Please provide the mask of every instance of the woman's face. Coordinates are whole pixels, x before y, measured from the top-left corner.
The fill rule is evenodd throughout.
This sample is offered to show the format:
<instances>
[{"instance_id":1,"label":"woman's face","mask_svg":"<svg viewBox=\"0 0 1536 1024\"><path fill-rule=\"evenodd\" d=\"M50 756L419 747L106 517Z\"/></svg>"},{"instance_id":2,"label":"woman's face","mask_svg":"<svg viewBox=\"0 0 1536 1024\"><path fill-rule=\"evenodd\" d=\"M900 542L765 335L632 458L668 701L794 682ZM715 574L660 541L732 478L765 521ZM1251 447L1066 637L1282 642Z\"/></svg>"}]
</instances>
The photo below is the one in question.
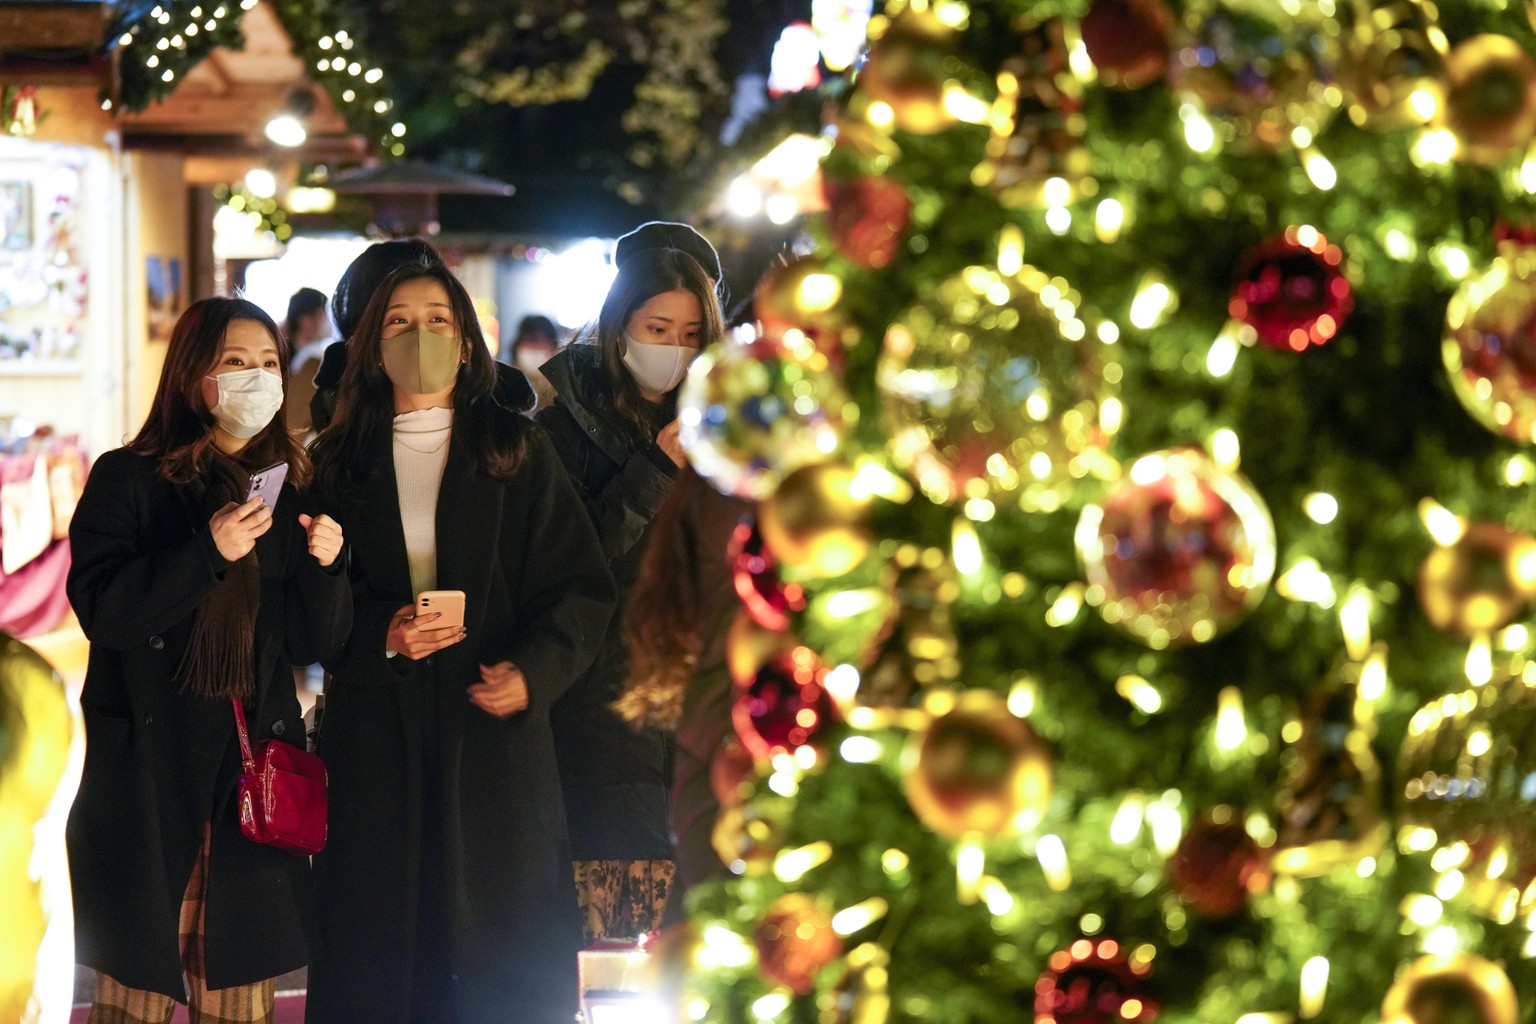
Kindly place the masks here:
<instances>
[{"instance_id":1,"label":"woman's face","mask_svg":"<svg viewBox=\"0 0 1536 1024\"><path fill-rule=\"evenodd\" d=\"M697 349L701 347L701 334L703 326L703 312L698 297L688 290L680 289L654 295L634 311L625 326L626 333L637 342Z\"/></svg>"},{"instance_id":2,"label":"woman's face","mask_svg":"<svg viewBox=\"0 0 1536 1024\"><path fill-rule=\"evenodd\" d=\"M248 319L237 319L230 322L226 329L214 367L200 383L206 406L211 408L218 403L218 383L212 378L224 373L259 368L276 376L281 377L280 358L276 341L259 322Z\"/></svg>"},{"instance_id":3,"label":"woman's face","mask_svg":"<svg viewBox=\"0 0 1536 1024\"><path fill-rule=\"evenodd\" d=\"M382 338L390 338L416 330L456 338L460 336L460 327L456 322L449 295L443 284L434 278L422 277L406 281L395 287L391 294L382 329Z\"/></svg>"}]
</instances>

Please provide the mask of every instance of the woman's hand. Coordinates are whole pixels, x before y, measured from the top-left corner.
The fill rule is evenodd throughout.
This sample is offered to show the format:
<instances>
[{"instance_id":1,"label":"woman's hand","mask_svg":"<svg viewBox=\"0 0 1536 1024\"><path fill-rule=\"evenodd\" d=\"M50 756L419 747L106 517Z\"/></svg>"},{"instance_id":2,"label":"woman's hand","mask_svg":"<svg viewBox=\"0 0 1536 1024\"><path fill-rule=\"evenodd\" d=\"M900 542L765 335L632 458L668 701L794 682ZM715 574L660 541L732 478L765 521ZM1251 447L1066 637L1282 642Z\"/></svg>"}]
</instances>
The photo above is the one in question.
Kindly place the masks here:
<instances>
[{"instance_id":1,"label":"woman's hand","mask_svg":"<svg viewBox=\"0 0 1536 1024\"><path fill-rule=\"evenodd\" d=\"M679 439L680 423L675 419L661 429L656 438L655 443L671 460L679 468L683 467L687 461L687 457Z\"/></svg>"},{"instance_id":2,"label":"woman's hand","mask_svg":"<svg viewBox=\"0 0 1536 1024\"><path fill-rule=\"evenodd\" d=\"M259 496L240 504L229 502L213 515L209 521L213 539L219 554L228 562L237 561L251 551L257 539L270 529L273 519L272 511Z\"/></svg>"},{"instance_id":3,"label":"woman's hand","mask_svg":"<svg viewBox=\"0 0 1536 1024\"><path fill-rule=\"evenodd\" d=\"M506 718L527 708L530 702L526 679L522 671L510 662L504 661L491 666L481 666L481 682L467 688L471 701L482 710L497 717Z\"/></svg>"},{"instance_id":4,"label":"woman's hand","mask_svg":"<svg viewBox=\"0 0 1536 1024\"><path fill-rule=\"evenodd\" d=\"M433 628L432 623L441 618L441 613L434 612L416 617L414 604L402 607L392 618L386 639L386 648L413 660L418 660L463 640L467 633L466 628L461 626Z\"/></svg>"},{"instance_id":5,"label":"woman's hand","mask_svg":"<svg viewBox=\"0 0 1536 1024\"><path fill-rule=\"evenodd\" d=\"M331 566L339 555L343 545L343 534L340 526L328 515L313 517L301 514L297 519L306 532L309 552L323 568Z\"/></svg>"}]
</instances>

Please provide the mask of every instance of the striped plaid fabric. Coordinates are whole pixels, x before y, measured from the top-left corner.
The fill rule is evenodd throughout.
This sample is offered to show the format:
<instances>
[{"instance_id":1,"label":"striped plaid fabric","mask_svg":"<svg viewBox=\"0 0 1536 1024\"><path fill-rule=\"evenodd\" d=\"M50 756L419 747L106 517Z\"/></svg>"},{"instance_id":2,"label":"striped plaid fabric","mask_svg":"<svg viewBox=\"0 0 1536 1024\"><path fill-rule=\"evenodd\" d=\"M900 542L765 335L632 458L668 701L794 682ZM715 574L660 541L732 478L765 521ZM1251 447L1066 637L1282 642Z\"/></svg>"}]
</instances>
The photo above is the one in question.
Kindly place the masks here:
<instances>
[{"instance_id":1,"label":"striped plaid fabric","mask_svg":"<svg viewBox=\"0 0 1536 1024\"><path fill-rule=\"evenodd\" d=\"M208 990L205 979L204 942L206 872L209 853L209 828L205 825L202 845L189 878L180 910L181 959L187 982L191 1024L272 1024L275 1004L275 979L219 990ZM170 1024L176 1001L162 994L129 988L104 974L97 973L97 985L87 1024Z\"/></svg>"}]
</instances>

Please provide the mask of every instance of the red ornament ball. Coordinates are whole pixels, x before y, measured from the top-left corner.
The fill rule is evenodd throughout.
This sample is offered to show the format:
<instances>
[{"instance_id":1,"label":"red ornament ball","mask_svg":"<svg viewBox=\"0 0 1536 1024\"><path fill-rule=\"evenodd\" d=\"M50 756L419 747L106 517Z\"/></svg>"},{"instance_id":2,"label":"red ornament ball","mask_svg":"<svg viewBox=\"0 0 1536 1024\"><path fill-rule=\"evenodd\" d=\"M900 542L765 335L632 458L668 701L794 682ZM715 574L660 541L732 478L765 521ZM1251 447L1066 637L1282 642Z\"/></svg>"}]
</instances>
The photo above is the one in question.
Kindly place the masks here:
<instances>
[{"instance_id":1,"label":"red ornament ball","mask_svg":"<svg viewBox=\"0 0 1536 1024\"><path fill-rule=\"evenodd\" d=\"M1115 88L1138 89L1161 78L1168 64L1173 16L1162 0L1094 0L1080 24L1081 37L1088 54L1105 84Z\"/></svg>"},{"instance_id":2,"label":"red ornament ball","mask_svg":"<svg viewBox=\"0 0 1536 1024\"><path fill-rule=\"evenodd\" d=\"M1336 336L1353 307L1352 288L1340 269L1343 252L1308 224L1289 228L1281 235L1250 249L1239 266L1236 286L1229 302L1229 315L1253 327L1262 343L1276 349L1300 352L1312 347L1324 345Z\"/></svg>"},{"instance_id":3,"label":"red ornament ball","mask_svg":"<svg viewBox=\"0 0 1536 1024\"><path fill-rule=\"evenodd\" d=\"M788 629L791 615L804 609L807 602L800 584L785 583L779 576L777 561L767 547L755 522L747 519L738 525L732 535L727 553L732 568L734 589L751 619L762 628L778 632Z\"/></svg>"},{"instance_id":4,"label":"red ornament ball","mask_svg":"<svg viewBox=\"0 0 1536 1024\"><path fill-rule=\"evenodd\" d=\"M826 219L828 230L838 251L857 265L869 269L880 269L889 264L899 250L910 219L911 202L901 185L886 177L867 175L848 180L824 179L823 186L828 208Z\"/></svg>"},{"instance_id":5,"label":"red ornament ball","mask_svg":"<svg viewBox=\"0 0 1536 1024\"><path fill-rule=\"evenodd\" d=\"M753 940L758 952L760 974L771 983L782 985L801 995L808 994L813 988L815 974L842 954L842 941L832 927L829 915L808 895L801 893L788 893L772 904L754 932Z\"/></svg>"},{"instance_id":6,"label":"red ornament ball","mask_svg":"<svg viewBox=\"0 0 1536 1024\"><path fill-rule=\"evenodd\" d=\"M1169 883L1183 902L1208 919L1229 917L1243 911L1251 896L1267 888L1272 878L1265 854L1239 821L1229 820L1218 823L1210 817L1203 817L1192 823L1168 864Z\"/></svg>"},{"instance_id":7,"label":"red ornament ball","mask_svg":"<svg viewBox=\"0 0 1536 1024\"><path fill-rule=\"evenodd\" d=\"M1035 985L1035 1024L1134 1024L1155 1020L1158 1005L1149 997L1150 961L1130 957L1116 940L1080 938L1066 949L1051 954L1047 969Z\"/></svg>"},{"instance_id":8,"label":"red ornament ball","mask_svg":"<svg viewBox=\"0 0 1536 1024\"><path fill-rule=\"evenodd\" d=\"M834 716L834 704L822 683L825 672L814 652L802 646L768 656L745 686L737 687L731 716L737 733L752 755L765 761L780 753L792 753L800 747L812 743Z\"/></svg>"}]
</instances>

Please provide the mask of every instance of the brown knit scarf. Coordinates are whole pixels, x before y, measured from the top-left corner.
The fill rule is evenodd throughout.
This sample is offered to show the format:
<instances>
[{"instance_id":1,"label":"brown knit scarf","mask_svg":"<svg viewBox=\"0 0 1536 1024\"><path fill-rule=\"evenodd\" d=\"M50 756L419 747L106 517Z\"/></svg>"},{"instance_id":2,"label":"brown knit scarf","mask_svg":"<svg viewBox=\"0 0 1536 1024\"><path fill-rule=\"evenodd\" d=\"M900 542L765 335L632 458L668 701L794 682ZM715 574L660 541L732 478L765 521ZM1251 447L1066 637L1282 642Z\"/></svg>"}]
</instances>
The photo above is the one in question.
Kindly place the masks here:
<instances>
[{"instance_id":1,"label":"brown knit scarf","mask_svg":"<svg viewBox=\"0 0 1536 1024\"><path fill-rule=\"evenodd\" d=\"M229 566L224 577L203 600L197 609L187 650L176 675L184 692L201 697L224 699L233 697L249 704L256 692L254 673L255 628L260 598L260 570L255 548ZM208 473L188 488L206 518L229 502L242 500L249 483L249 474L231 459L216 454Z\"/></svg>"}]
</instances>

